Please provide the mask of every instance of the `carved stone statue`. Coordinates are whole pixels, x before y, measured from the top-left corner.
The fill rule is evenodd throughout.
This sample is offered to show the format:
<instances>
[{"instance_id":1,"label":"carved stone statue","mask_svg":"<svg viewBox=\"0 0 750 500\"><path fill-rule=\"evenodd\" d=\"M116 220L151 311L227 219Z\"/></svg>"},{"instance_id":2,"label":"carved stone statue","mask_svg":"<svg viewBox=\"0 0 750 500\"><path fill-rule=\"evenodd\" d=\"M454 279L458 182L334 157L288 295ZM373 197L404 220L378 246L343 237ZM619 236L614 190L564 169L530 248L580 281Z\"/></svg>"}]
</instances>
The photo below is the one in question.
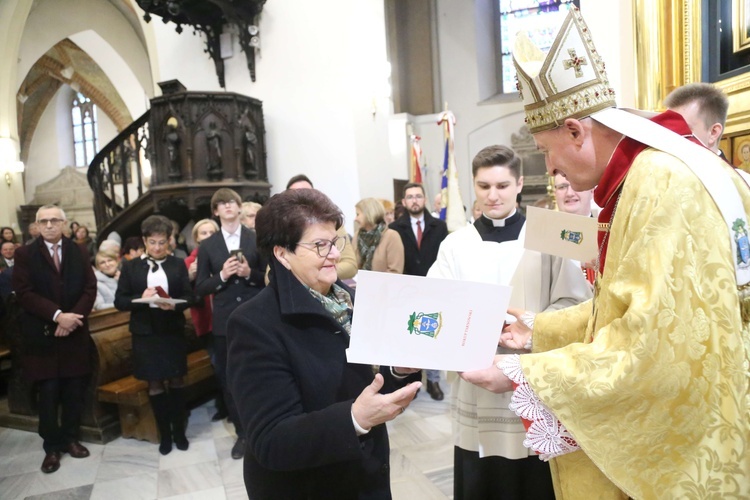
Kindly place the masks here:
<instances>
[{"instance_id":1,"label":"carved stone statue","mask_svg":"<svg viewBox=\"0 0 750 500\"><path fill-rule=\"evenodd\" d=\"M244 145L244 175L247 180L258 180L258 170L255 157L255 150L258 142L254 126L249 122L244 125L244 135L243 139Z\"/></svg>"},{"instance_id":2,"label":"carved stone statue","mask_svg":"<svg viewBox=\"0 0 750 500\"><path fill-rule=\"evenodd\" d=\"M222 139L221 134L217 127L216 123L212 121L209 123L208 130L206 133L207 153L208 160L207 173L209 180L220 180L223 178L222 155Z\"/></svg>"},{"instance_id":3,"label":"carved stone statue","mask_svg":"<svg viewBox=\"0 0 750 500\"><path fill-rule=\"evenodd\" d=\"M181 138L178 131L178 123L176 118L170 117L167 122L167 131L165 135L165 141L167 146L168 158L169 159L168 170L169 179L173 181L178 181L182 179L182 165L180 151Z\"/></svg>"}]
</instances>

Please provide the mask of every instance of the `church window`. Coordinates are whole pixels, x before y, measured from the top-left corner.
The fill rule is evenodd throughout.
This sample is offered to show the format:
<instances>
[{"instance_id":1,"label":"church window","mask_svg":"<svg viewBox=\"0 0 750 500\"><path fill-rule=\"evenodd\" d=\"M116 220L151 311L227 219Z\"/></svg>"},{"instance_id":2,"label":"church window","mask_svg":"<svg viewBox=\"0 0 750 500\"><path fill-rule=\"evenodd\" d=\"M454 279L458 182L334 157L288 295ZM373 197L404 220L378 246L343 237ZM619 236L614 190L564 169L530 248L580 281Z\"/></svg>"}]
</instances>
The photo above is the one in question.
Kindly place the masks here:
<instances>
[{"instance_id":1,"label":"church window","mask_svg":"<svg viewBox=\"0 0 750 500\"><path fill-rule=\"evenodd\" d=\"M99 149L98 145L97 128L97 109L95 104L87 97L79 92L76 92L73 98L71 112L73 131L75 160L77 166L88 166Z\"/></svg>"},{"instance_id":2,"label":"church window","mask_svg":"<svg viewBox=\"0 0 750 500\"><path fill-rule=\"evenodd\" d=\"M511 53L513 44L516 34L520 31L525 31L529 36L532 42L544 52L548 51L551 46L558 29L570 8L574 6L579 7L580 0L496 0L497 4L499 20L499 55L501 71L500 93L507 93L516 92L516 76Z\"/></svg>"}]
</instances>

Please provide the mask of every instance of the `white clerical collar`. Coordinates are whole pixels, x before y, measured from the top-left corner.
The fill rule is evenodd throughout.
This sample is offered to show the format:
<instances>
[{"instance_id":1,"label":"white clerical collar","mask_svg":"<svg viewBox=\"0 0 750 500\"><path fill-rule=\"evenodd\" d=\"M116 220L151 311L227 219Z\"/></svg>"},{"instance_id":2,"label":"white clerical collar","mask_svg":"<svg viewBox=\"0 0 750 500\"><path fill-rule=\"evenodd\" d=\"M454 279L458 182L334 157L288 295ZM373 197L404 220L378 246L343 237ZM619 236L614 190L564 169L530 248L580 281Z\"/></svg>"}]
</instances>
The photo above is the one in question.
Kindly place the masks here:
<instances>
[{"instance_id":1,"label":"white clerical collar","mask_svg":"<svg viewBox=\"0 0 750 500\"><path fill-rule=\"evenodd\" d=\"M234 233L230 233L226 231L222 226L221 231L225 240L230 237L234 237L235 236L240 237L241 229L242 225L239 225Z\"/></svg>"},{"instance_id":2,"label":"white clerical collar","mask_svg":"<svg viewBox=\"0 0 750 500\"><path fill-rule=\"evenodd\" d=\"M514 208L512 212L506 217L502 219L494 219L489 217L483 213L482 216L486 218L487 220L491 221L494 227L503 227L506 225L506 221L512 217L516 214L516 209Z\"/></svg>"}]
</instances>

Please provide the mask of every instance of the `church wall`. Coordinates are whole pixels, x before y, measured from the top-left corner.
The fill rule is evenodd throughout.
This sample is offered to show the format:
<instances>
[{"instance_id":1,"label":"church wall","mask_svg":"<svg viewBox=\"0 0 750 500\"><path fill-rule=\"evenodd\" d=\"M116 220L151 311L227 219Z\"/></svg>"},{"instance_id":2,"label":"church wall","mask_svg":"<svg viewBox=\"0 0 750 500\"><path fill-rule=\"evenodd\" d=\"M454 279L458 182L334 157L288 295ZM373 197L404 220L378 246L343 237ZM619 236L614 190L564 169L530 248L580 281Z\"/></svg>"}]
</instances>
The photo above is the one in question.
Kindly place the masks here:
<instances>
[{"instance_id":1,"label":"church wall","mask_svg":"<svg viewBox=\"0 0 750 500\"><path fill-rule=\"evenodd\" d=\"M16 94L29 69L45 52L62 39L82 31L93 29L100 33L94 37L83 37L85 49L91 49L93 58L99 62L122 96L134 117L140 116L147 107L147 96L153 95L154 88L151 76L151 63L146 48L152 38L147 27L141 30L134 15L129 23L109 0L88 0L84 3L73 0L1 0L0 5L0 97L0 136L3 140L3 158L7 155L8 144L14 146L13 161L18 160L18 142ZM0 198L0 225L16 225L16 207L30 201L27 197L39 182L44 182L45 173L33 172L33 162L28 162L24 178L35 182L31 187L17 173L13 183ZM50 134L39 134L35 145L48 153L59 150L54 135L57 126L51 126L51 142L46 141ZM50 164L55 165L69 164L62 155ZM111 138L110 132L106 132L106 142ZM118 65L129 65L126 70ZM46 137L39 143L39 137ZM55 113L47 109L51 116Z\"/></svg>"},{"instance_id":2,"label":"church wall","mask_svg":"<svg viewBox=\"0 0 750 500\"><path fill-rule=\"evenodd\" d=\"M372 84L373 67L385 59L383 7L378 0L355 1L335 0L326 3L325 8L314 2L268 2L264 7L259 24L261 49L256 58L257 82L251 82L245 59L235 36L232 57L225 60L227 90L255 97L263 101L265 119L269 177L273 193L283 190L288 179L299 173L306 173L318 188L330 196L344 211L349 231L354 217L354 204L364 196L390 196L391 174L382 170L388 168L390 154L387 143L387 106L373 118L371 111L373 93L365 87ZM181 35L175 34L174 27L155 20L153 24L156 42L159 49L159 70L162 80L178 79L190 90L219 90L212 61L204 54L201 38L193 35L187 30ZM374 44L375 36L380 43Z\"/></svg>"},{"instance_id":3,"label":"church wall","mask_svg":"<svg viewBox=\"0 0 750 500\"><path fill-rule=\"evenodd\" d=\"M59 175L61 169L67 166L75 166L75 159L71 115L71 102L74 92L69 86L63 85L51 100L40 119L30 146L30 153L26 163L25 186L25 198L28 203L32 200L37 186ZM97 117L98 121L97 130L100 147L106 144L117 135L116 127L107 115L98 110ZM83 173L87 172L87 166L78 166Z\"/></svg>"},{"instance_id":4,"label":"church wall","mask_svg":"<svg viewBox=\"0 0 750 500\"><path fill-rule=\"evenodd\" d=\"M117 91L134 120L141 116L148 108L149 104L147 92L141 85L136 75L119 53L96 32L91 29L68 37L92 58L107 76ZM107 143L100 143L101 147Z\"/></svg>"},{"instance_id":5,"label":"church wall","mask_svg":"<svg viewBox=\"0 0 750 500\"><path fill-rule=\"evenodd\" d=\"M442 100L456 116L455 139L455 153L463 202L468 209L474 197L471 182L471 160L480 149L491 144L510 144L510 136L522 126L524 117L520 100L507 99L503 102L486 98L488 91L487 75L483 67L492 58L482 36L477 36L477 31L487 30L485 12L490 6L490 0L478 0L471 3L452 0L437 0L437 11L440 81ZM604 58L610 80L618 94L618 105L633 106L635 89L632 15L632 6L629 0L606 2L591 0L581 0L581 9L592 31L597 48ZM416 118L417 130L422 139L422 145L428 164L425 182L431 195L439 189L443 155L442 131L431 123L435 121Z\"/></svg>"},{"instance_id":6,"label":"church wall","mask_svg":"<svg viewBox=\"0 0 750 500\"><path fill-rule=\"evenodd\" d=\"M31 67L41 56L62 39L92 29L117 52L131 69L145 93L150 95L152 85L148 54L139 35L115 7L108 0L88 0L84 3L76 0L35 0L25 26L18 57L18 69L16 91Z\"/></svg>"}]
</instances>

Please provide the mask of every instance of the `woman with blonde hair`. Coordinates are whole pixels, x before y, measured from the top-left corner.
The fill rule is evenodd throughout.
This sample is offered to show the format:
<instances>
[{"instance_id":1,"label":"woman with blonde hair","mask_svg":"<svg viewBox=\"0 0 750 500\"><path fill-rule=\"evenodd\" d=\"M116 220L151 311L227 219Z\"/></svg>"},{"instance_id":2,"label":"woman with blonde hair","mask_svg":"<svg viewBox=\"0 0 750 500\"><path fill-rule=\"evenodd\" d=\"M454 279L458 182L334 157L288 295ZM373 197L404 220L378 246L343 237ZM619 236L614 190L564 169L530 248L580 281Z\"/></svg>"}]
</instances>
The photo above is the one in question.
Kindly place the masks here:
<instances>
[{"instance_id":1,"label":"woman with blonde hair","mask_svg":"<svg viewBox=\"0 0 750 500\"><path fill-rule=\"evenodd\" d=\"M359 269L402 274L404 266L404 249L400 235L395 230L389 229L385 221L385 210L381 202L374 198L366 198L355 204L356 214L356 221L359 225L354 238L354 247Z\"/></svg>"}]
</instances>

